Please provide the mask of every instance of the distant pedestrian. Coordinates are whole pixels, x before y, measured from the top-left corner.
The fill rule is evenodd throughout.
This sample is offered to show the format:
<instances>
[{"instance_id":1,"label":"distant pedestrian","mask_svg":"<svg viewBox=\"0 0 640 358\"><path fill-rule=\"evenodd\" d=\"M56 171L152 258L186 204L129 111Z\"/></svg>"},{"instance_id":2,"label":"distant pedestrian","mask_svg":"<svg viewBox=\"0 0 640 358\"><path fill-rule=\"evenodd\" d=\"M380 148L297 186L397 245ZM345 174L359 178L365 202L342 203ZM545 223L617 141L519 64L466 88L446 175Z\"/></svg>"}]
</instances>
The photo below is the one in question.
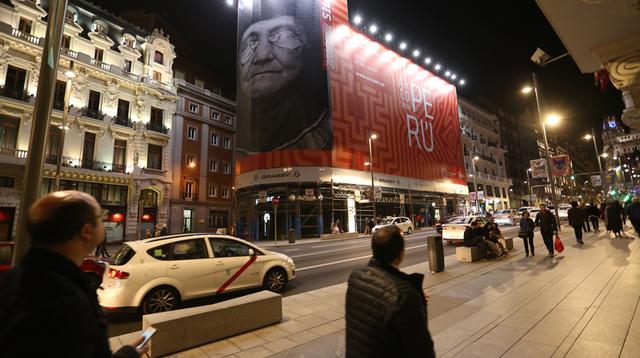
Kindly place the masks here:
<instances>
[{"instance_id":1,"label":"distant pedestrian","mask_svg":"<svg viewBox=\"0 0 640 358\"><path fill-rule=\"evenodd\" d=\"M145 239L148 239L153 237L151 230L152 229L147 228L145 231Z\"/></svg>"},{"instance_id":2,"label":"distant pedestrian","mask_svg":"<svg viewBox=\"0 0 640 358\"><path fill-rule=\"evenodd\" d=\"M105 214L96 200L88 194L78 191L52 192L41 198L28 210L27 229L33 245L19 265L0 278L0 355L4 357L111 357L105 318L97 299L96 288L79 267L85 257L106 238L102 219ZM112 357L138 357L148 351L147 344L140 349L133 348L143 342L141 337L130 345L124 345Z\"/></svg>"},{"instance_id":3,"label":"distant pedestrian","mask_svg":"<svg viewBox=\"0 0 640 358\"><path fill-rule=\"evenodd\" d=\"M364 227L365 229L364 234L367 235L371 234L371 219L369 218L365 218Z\"/></svg>"},{"instance_id":4,"label":"distant pedestrian","mask_svg":"<svg viewBox=\"0 0 640 358\"><path fill-rule=\"evenodd\" d=\"M554 245L553 238L556 233L558 228L555 216L551 211L547 209L545 204L540 204L539 206L540 210L536 217L535 222L539 224L540 228L541 235L543 239L545 245L549 253L549 257L554 257Z\"/></svg>"},{"instance_id":5,"label":"distant pedestrian","mask_svg":"<svg viewBox=\"0 0 640 358\"><path fill-rule=\"evenodd\" d=\"M166 225L162 225L162 227L160 231L160 236L164 236L168 235L168 230Z\"/></svg>"},{"instance_id":6,"label":"distant pedestrian","mask_svg":"<svg viewBox=\"0 0 640 358\"><path fill-rule=\"evenodd\" d=\"M622 219L623 210L619 202L616 201L606 206L605 215L606 220L607 230L613 232L616 238L620 238L622 237L621 233L623 224Z\"/></svg>"},{"instance_id":7,"label":"distant pedestrian","mask_svg":"<svg viewBox=\"0 0 640 358\"><path fill-rule=\"evenodd\" d=\"M637 234L640 234L640 203L638 197L634 197L631 204L627 206L626 210L625 210L628 217Z\"/></svg>"},{"instance_id":8,"label":"distant pedestrian","mask_svg":"<svg viewBox=\"0 0 640 358\"><path fill-rule=\"evenodd\" d=\"M110 256L107 250L106 243L106 237L101 243L97 245L95 251L94 256L100 256L101 258L105 258L110 257Z\"/></svg>"},{"instance_id":9,"label":"distant pedestrian","mask_svg":"<svg viewBox=\"0 0 640 358\"><path fill-rule=\"evenodd\" d=\"M584 232L591 232L591 229L589 219L587 213L587 208L584 203L580 203L579 208L579 209L583 211L584 215L584 217L583 228Z\"/></svg>"},{"instance_id":10,"label":"distant pedestrian","mask_svg":"<svg viewBox=\"0 0 640 358\"><path fill-rule=\"evenodd\" d=\"M346 357L435 357L433 341L428 330L427 319L427 302L422 287L424 275L415 273L410 275L404 273L398 269L403 260L405 252L405 242L399 227L389 226L381 229L374 233L371 244L373 255L367 266L354 270L349 277L346 298L345 316L346 322Z\"/></svg>"},{"instance_id":11,"label":"distant pedestrian","mask_svg":"<svg viewBox=\"0 0 640 358\"><path fill-rule=\"evenodd\" d=\"M599 228L599 210L595 203L592 202L587 209L587 215L591 223L591 225L596 233L600 231Z\"/></svg>"},{"instance_id":12,"label":"distant pedestrian","mask_svg":"<svg viewBox=\"0 0 640 358\"><path fill-rule=\"evenodd\" d=\"M531 256L535 256L535 251L533 242L535 225L534 221L530 217L530 213L526 209L523 213L523 216L520 221L520 229L519 236L523 239L525 251L527 258L531 252Z\"/></svg>"},{"instance_id":13,"label":"distant pedestrian","mask_svg":"<svg viewBox=\"0 0 640 358\"><path fill-rule=\"evenodd\" d=\"M419 228L421 227L422 221L422 216L419 214L418 214L415 219L416 221L416 227Z\"/></svg>"},{"instance_id":14,"label":"distant pedestrian","mask_svg":"<svg viewBox=\"0 0 640 358\"><path fill-rule=\"evenodd\" d=\"M569 224L573 227L575 234L576 239L578 244L582 245L584 244L583 239L583 231L582 231L585 220L585 214L584 210L578 207L578 203L575 201L571 202L571 207L568 211L568 218Z\"/></svg>"}]
</instances>

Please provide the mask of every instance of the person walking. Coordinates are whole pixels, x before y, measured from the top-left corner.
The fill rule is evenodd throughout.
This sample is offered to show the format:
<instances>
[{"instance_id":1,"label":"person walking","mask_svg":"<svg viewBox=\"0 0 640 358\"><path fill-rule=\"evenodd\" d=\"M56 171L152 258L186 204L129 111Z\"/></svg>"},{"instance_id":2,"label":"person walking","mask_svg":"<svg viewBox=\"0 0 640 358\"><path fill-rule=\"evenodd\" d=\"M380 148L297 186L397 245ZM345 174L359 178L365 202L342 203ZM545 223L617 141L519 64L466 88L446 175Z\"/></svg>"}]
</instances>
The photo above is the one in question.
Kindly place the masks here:
<instances>
[{"instance_id":1,"label":"person walking","mask_svg":"<svg viewBox=\"0 0 640 358\"><path fill-rule=\"evenodd\" d=\"M345 314L346 326L346 358L361 357L435 357L434 344L428 329L427 310L427 302L422 286L424 275L415 273L410 275L404 273L398 269L405 255L405 241L399 228L394 225L380 229L373 234L371 243L373 257L366 266L354 270L349 277L346 298Z\"/></svg>"},{"instance_id":2,"label":"person walking","mask_svg":"<svg viewBox=\"0 0 640 358\"><path fill-rule=\"evenodd\" d=\"M520 230L519 235L523 240L526 256L527 258L531 252L531 256L535 256L535 251L533 242L535 225L534 221L530 217L530 213L525 210L520 221Z\"/></svg>"},{"instance_id":3,"label":"person walking","mask_svg":"<svg viewBox=\"0 0 640 358\"><path fill-rule=\"evenodd\" d=\"M143 342L142 336L130 345L125 345L112 355L110 350L105 318L97 299L96 289L80 268L84 258L105 239L103 220L105 213L95 199L87 193L76 191L52 192L36 201L27 214L27 229L33 245L18 266L0 277L0 348L2 357L138 357L148 351L148 346L134 348Z\"/></svg>"},{"instance_id":4,"label":"person walking","mask_svg":"<svg viewBox=\"0 0 640 358\"><path fill-rule=\"evenodd\" d=\"M106 243L106 239L105 239L98 245L96 247L95 251L94 256L100 256L101 258L105 258L110 257L110 256L107 250Z\"/></svg>"},{"instance_id":5,"label":"person walking","mask_svg":"<svg viewBox=\"0 0 640 358\"><path fill-rule=\"evenodd\" d=\"M549 257L554 257L554 250L553 237L557 232L558 226L554 215L551 211L547 209L545 204L540 204L539 206L540 210L536 217L535 221L540 227L540 232L543 239L545 245L549 253Z\"/></svg>"},{"instance_id":6,"label":"person walking","mask_svg":"<svg viewBox=\"0 0 640 358\"><path fill-rule=\"evenodd\" d=\"M588 218L587 212L587 208L585 204L584 203L580 203L579 205L579 209L583 211L584 215L584 219L583 226L582 228L584 232L591 232L590 222Z\"/></svg>"},{"instance_id":7,"label":"person walking","mask_svg":"<svg viewBox=\"0 0 640 358\"><path fill-rule=\"evenodd\" d=\"M578 207L578 203L575 201L571 201L571 207L568 211L568 219L569 223L573 228L575 233L576 239L578 244L582 245L584 244L583 239L583 232L582 230L584 225L585 219L585 213L583 209Z\"/></svg>"},{"instance_id":8,"label":"person walking","mask_svg":"<svg viewBox=\"0 0 640 358\"><path fill-rule=\"evenodd\" d=\"M631 204L627 206L626 210L625 210L628 217L637 234L640 234L640 203L638 197L634 197Z\"/></svg>"},{"instance_id":9,"label":"person walking","mask_svg":"<svg viewBox=\"0 0 640 358\"><path fill-rule=\"evenodd\" d=\"M587 214L588 218L591 222L591 226L594 228L594 232L598 233L600 231L599 228L599 212L598 208L595 203L592 202L587 209Z\"/></svg>"},{"instance_id":10,"label":"person walking","mask_svg":"<svg viewBox=\"0 0 640 358\"><path fill-rule=\"evenodd\" d=\"M615 202L606 206L605 215L605 219L608 231L612 231L617 239L622 237L621 233L623 224L622 221L622 208L618 201Z\"/></svg>"}]
</instances>

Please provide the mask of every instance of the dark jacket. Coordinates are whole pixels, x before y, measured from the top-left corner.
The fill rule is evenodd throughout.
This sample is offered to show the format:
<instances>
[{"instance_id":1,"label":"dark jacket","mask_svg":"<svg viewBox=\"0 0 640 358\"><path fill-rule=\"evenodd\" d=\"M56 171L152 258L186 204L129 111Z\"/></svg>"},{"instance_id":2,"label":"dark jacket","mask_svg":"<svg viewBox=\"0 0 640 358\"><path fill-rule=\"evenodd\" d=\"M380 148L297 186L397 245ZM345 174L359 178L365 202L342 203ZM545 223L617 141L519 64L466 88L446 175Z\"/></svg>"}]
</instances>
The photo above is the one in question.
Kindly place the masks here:
<instances>
[{"instance_id":1,"label":"dark jacket","mask_svg":"<svg viewBox=\"0 0 640 358\"><path fill-rule=\"evenodd\" d=\"M484 237L482 228L477 228L475 229L469 226L465 228L463 239L463 244L468 247L473 246L475 246L475 241L477 240L473 240L477 237Z\"/></svg>"},{"instance_id":2,"label":"dark jacket","mask_svg":"<svg viewBox=\"0 0 640 358\"><path fill-rule=\"evenodd\" d=\"M570 225L576 227L576 226L581 227L585 224L584 223L586 216L584 209L576 207L573 207L568 210L567 215L568 213L568 221Z\"/></svg>"},{"instance_id":3,"label":"dark jacket","mask_svg":"<svg viewBox=\"0 0 640 358\"><path fill-rule=\"evenodd\" d=\"M423 274L408 275L391 266L378 263L375 259L371 259L368 265L353 271L349 278L346 299L346 357L419 357L423 358L435 357L434 347L427 325L427 309L422 287Z\"/></svg>"},{"instance_id":4,"label":"dark jacket","mask_svg":"<svg viewBox=\"0 0 640 358\"><path fill-rule=\"evenodd\" d=\"M535 222L539 225L542 232L546 232L557 231L557 225L556 221L555 216L550 210L546 209L544 212L542 211L537 214Z\"/></svg>"},{"instance_id":5,"label":"dark jacket","mask_svg":"<svg viewBox=\"0 0 640 358\"><path fill-rule=\"evenodd\" d=\"M523 217L520 221L520 231L529 233L533 233L535 226L535 225L534 221L530 218L525 218Z\"/></svg>"},{"instance_id":6,"label":"dark jacket","mask_svg":"<svg viewBox=\"0 0 640 358\"><path fill-rule=\"evenodd\" d=\"M626 210L625 210L627 215L632 222L636 222L640 221L640 203L635 202L627 206Z\"/></svg>"},{"instance_id":7,"label":"dark jacket","mask_svg":"<svg viewBox=\"0 0 640 358\"><path fill-rule=\"evenodd\" d=\"M105 320L98 302L95 288L82 272L79 267L65 257L44 249L32 248L25 257L22 265L0 277L0 355L7 357L111 357ZM138 357L138 354L132 346L124 346L112 357Z\"/></svg>"},{"instance_id":8,"label":"dark jacket","mask_svg":"<svg viewBox=\"0 0 640 358\"><path fill-rule=\"evenodd\" d=\"M607 230L614 231L620 231L623 225L622 220L623 208L618 204L613 204L607 205L605 210L606 226Z\"/></svg>"},{"instance_id":9,"label":"dark jacket","mask_svg":"<svg viewBox=\"0 0 640 358\"><path fill-rule=\"evenodd\" d=\"M587 209L587 214L589 217L594 216L599 217L600 215L600 211L598 207L594 205L589 205Z\"/></svg>"}]
</instances>

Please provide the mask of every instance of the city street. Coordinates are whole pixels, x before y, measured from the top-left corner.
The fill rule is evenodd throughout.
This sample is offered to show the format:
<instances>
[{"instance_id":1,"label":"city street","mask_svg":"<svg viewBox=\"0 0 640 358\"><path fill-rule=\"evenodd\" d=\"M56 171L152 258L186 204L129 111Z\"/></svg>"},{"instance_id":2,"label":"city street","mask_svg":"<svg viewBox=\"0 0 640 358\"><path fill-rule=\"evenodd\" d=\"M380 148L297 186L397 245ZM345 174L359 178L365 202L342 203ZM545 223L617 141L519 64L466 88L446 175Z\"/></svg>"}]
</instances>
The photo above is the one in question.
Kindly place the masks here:
<instances>
[{"instance_id":1,"label":"city street","mask_svg":"<svg viewBox=\"0 0 640 358\"><path fill-rule=\"evenodd\" d=\"M296 279L289 284L283 293L285 297L346 282L352 269L365 265L371 257L370 240L369 236L356 239L308 243L300 242L294 245L280 244L274 247L272 242L265 241L264 248L285 254L291 257L296 263ZM401 268L423 263L427 265L427 250L426 237L435 233L435 229L418 230L410 235L406 235L406 252ZM141 315L132 313L108 313L109 335L114 336L140 330ZM249 292L243 292L234 294L188 301L183 304L186 306L209 304L238 296ZM517 227L501 228L504 235L509 237L517 234ZM444 245L444 256L456 254L453 246Z\"/></svg>"}]
</instances>

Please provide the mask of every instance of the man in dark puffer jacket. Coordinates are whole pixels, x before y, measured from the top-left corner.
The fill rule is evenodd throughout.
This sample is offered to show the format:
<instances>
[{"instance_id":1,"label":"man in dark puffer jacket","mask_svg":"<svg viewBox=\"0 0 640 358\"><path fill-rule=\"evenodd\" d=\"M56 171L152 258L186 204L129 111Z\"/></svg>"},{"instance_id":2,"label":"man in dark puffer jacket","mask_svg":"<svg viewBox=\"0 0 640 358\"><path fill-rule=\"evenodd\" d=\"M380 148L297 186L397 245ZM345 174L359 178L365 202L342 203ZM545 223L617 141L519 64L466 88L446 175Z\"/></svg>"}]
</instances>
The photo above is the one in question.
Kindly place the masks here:
<instances>
[{"instance_id":1,"label":"man in dark puffer jacket","mask_svg":"<svg viewBox=\"0 0 640 358\"><path fill-rule=\"evenodd\" d=\"M422 290L422 281L425 275L419 274L409 275L397 270L404 257L404 239L399 228L391 225L378 231L372 237L373 257L367 266L355 270L349 278L346 299L346 357L435 357L433 342L427 327L427 313L425 296Z\"/></svg>"}]
</instances>

